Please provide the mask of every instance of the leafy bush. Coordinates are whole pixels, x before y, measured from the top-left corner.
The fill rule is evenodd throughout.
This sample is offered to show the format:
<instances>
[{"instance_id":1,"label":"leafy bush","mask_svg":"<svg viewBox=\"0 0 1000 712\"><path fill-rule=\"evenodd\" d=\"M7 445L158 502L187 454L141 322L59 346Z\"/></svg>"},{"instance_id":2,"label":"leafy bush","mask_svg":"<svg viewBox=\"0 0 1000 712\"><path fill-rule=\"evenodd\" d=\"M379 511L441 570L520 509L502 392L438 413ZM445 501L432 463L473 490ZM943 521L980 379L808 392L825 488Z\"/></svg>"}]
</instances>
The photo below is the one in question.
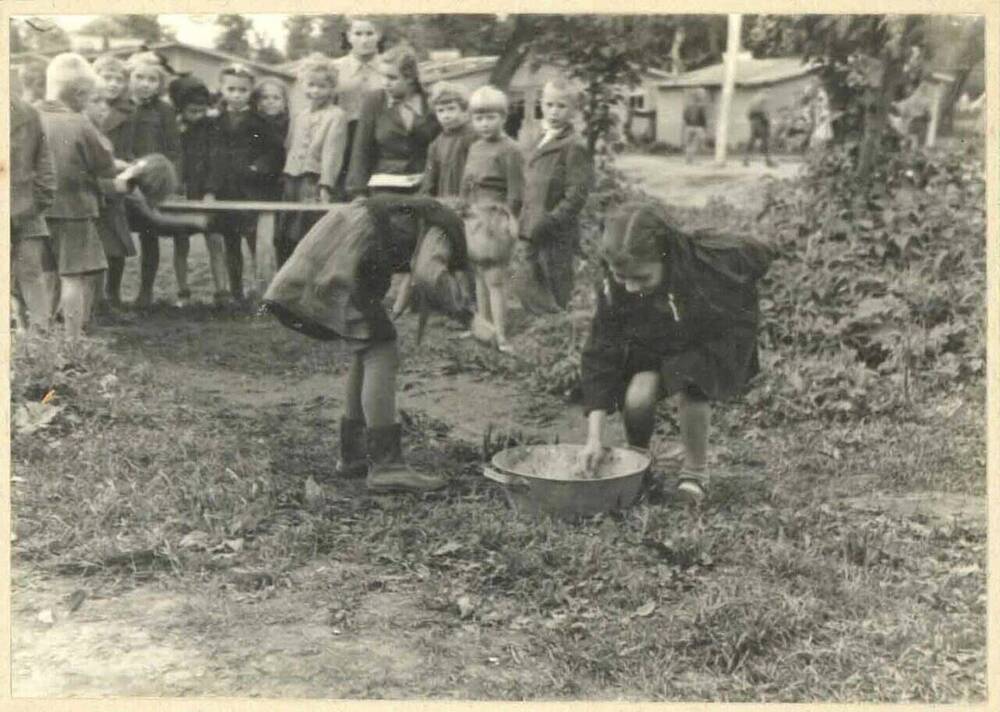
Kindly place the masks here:
<instances>
[{"instance_id":1,"label":"leafy bush","mask_svg":"<svg viewBox=\"0 0 1000 712\"><path fill-rule=\"evenodd\" d=\"M800 176L792 180L775 181L768 187L764 210L755 216L716 197L703 208L670 208L684 227L755 233L776 246L779 257L761 284L763 375L747 399L755 420L820 418L840 420L890 413L943 390L982 379L985 368L985 184L980 152L974 146L948 151L897 153L875 172L870 182L860 183L851 171L858 146L852 144L811 155ZM592 287L599 273L595 250L603 214L633 199L653 199L608 161L597 165L595 186L583 216L582 262L579 268L570 326L565 315L540 319L525 336L539 347L530 349L536 383L557 394L578 395L580 351L586 338L587 320L578 316L593 313Z\"/></svg>"}]
</instances>

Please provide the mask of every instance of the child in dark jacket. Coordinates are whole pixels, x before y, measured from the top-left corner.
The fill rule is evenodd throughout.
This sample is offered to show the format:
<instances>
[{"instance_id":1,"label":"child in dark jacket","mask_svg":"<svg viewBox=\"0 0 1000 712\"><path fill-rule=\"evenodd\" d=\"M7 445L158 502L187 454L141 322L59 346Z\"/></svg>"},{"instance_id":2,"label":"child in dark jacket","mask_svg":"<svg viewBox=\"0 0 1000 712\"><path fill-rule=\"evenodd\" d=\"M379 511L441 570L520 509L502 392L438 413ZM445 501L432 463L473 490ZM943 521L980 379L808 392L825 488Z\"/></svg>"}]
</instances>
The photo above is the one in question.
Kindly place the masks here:
<instances>
[{"instance_id":1,"label":"child in dark jacket","mask_svg":"<svg viewBox=\"0 0 1000 712\"><path fill-rule=\"evenodd\" d=\"M395 330L383 304L393 274L412 269L415 296L422 306L419 342L429 306L459 318L467 315L462 281L456 273L466 267L462 219L439 202L423 196L378 196L335 206L316 223L272 281L264 301L286 326L320 339L339 340L351 357L340 436L341 459L335 470L340 477L367 476L367 488L373 491L403 490L420 492L440 488L447 483L441 475L412 470L402 457L401 432L396 410L396 376L400 359Z\"/></svg>"},{"instance_id":2,"label":"child in dark jacket","mask_svg":"<svg viewBox=\"0 0 1000 712\"><path fill-rule=\"evenodd\" d=\"M10 102L10 162L11 174L10 197L11 253L11 274L14 284L24 303L31 328L45 331L49 327L53 296L44 275L55 270L54 258L44 214L53 201L56 185L52 155L47 143L38 112L20 97L21 89L17 71L11 71ZM22 316L18 324L25 324Z\"/></svg>"},{"instance_id":3,"label":"child in dark jacket","mask_svg":"<svg viewBox=\"0 0 1000 712\"><path fill-rule=\"evenodd\" d=\"M589 434L583 455L585 471L594 471L603 453L605 415L622 410L627 441L632 446L648 449L655 427L656 402L663 396L679 395L679 420L685 459L677 495L696 504L704 498L708 482L706 467L711 402L736 396L758 369L757 343L758 305L756 282L765 272L773 254L768 247L749 238L735 239L705 232L685 235L658 205L652 204L628 204L608 218L600 247L606 270L589 339L582 356L582 382Z\"/></svg>"},{"instance_id":4,"label":"child in dark jacket","mask_svg":"<svg viewBox=\"0 0 1000 712\"><path fill-rule=\"evenodd\" d=\"M134 159L129 139L131 138L131 126L129 120L135 109L129 94L129 69L121 59L111 55L104 55L96 59L93 64L95 70L105 84L109 111L100 128L103 134L111 140L115 157L122 161L130 161Z\"/></svg>"},{"instance_id":5,"label":"child in dark jacket","mask_svg":"<svg viewBox=\"0 0 1000 712\"><path fill-rule=\"evenodd\" d=\"M178 119L182 151L182 168L181 179L183 194L189 200L202 200L207 192L211 166L210 161L214 128L209 112L212 101L209 91L202 81L193 76L185 76L172 81L169 90L171 99L178 112ZM222 235L211 229L205 232L205 239L211 273L215 289L214 300L216 304L223 303L227 298L225 257ZM174 239L174 267L178 285L177 306L182 308L190 304L191 294L188 285L188 260L190 249L190 236L177 234Z\"/></svg>"},{"instance_id":6,"label":"child in dark jacket","mask_svg":"<svg viewBox=\"0 0 1000 712\"><path fill-rule=\"evenodd\" d=\"M47 220L53 243L60 280L60 304L67 334L74 339L82 334L107 263L97 224L101 196L99 186L100 180L114 177L115 169L110 148L98 131L82 113L95 90L98 78L89 63L78 54L64 53L52 59L46 73L46 101L40 105L42 124L51 149L57 177L56 192Z\"/></svg>"},{"instance_id":7,"label":"child in dark jacket","mask_svg":"<svg viewBox=\"0 0 1000 712\"><path fill-rule=\"evenodd\" d=\"M461 194L463 174L470 147L477 137L470 121L468 96L459 85L441 81L434 86L429 103L434 111L442 130L429 146L426 167L420 193L438 198L457 197Z\"/></svg>"},{"instance_id":8,"label":"child in dark jacket","mask_svg":"<svg viewBox=\"0 0 1000 712\"><path fill-rule=\"evenodd\" d=\"M579 216L586 202L592 179L592 163L590 154L573 127L573 119L577 111L578 93L574 86L563 80L553 80L545 85L542 98L543 134L530 148L526 159L524 205L520 215L520 236L527 242L525 258L536 282L541 282L554 300L554 306L564 309L568 306L573 290L575 256L578 252L580 239ZM537 305L539 310L552 310L550 305ZM525 304L531 310L535 305Z\"/></svg>"},{"instance_id":9,"label":"child in dark jacket","mask_svg":"<svg viewBox=\"0 0 1000 712\"><path fill-rule=\"evenodd\" d=\"M262 200L261 159L274 154L276 149L274 133L261 116L252 110L250 101L255 81L254 75L246 66L236 64L225 67L220 74L220 88L222 95L221 112L214 125L210 163L210 176L205 199L240 200ZM223 235L231 296L240 302L243 298L243 266L242 243L244 237L248 241L252 258L256 267L256 229L251 215L234 211L219 214L214 227Z\"/></svg>"},{"instance_id":10,"label":"child in dark jacket","mask_svg":"<svg viewBox=\"0 0 1000 712\"><path fill-rule=\"evenodd\" d=\"M286 143L289 134L290 122L288 89L284 82L275 77L266 77L257 81L251 96L251 109L261 117L271 133L271 139L268 144L270 151L258 159L256 171L260 177L260 199L279 202L282 198L282 172L286 159Z\"/></svg>"},{"instance_id":11,"label":"child in dark jacket","mask_svg":"<svg viewBox=\"0 0 1000 712\"><path fill-rule=\"evenodd\" d=\"M130 71L129 86L133 111L123 129L124 136L121 142L121 158L128 160L151 154L162 154L170 160L180 175L181 150L180 137L175 110L161 98L167 87L167 74L158 56L151 52L142 52L130 57L128 64ZM146 308L152 303L154 282L159 265L159 235L148 225L132 227L139 233L140 249L140 286L137 305Z\"/></svg>"}]
</instances>

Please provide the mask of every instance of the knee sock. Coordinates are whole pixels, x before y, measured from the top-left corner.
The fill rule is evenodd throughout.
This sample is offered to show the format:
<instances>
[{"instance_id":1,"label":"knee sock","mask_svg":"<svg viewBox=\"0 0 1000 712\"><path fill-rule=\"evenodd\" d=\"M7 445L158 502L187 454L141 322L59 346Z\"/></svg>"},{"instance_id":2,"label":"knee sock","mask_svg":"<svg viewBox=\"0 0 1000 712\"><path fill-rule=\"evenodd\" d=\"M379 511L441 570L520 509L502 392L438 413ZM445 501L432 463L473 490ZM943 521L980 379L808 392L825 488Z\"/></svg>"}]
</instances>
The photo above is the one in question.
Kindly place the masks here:
<instances>
[{"instance_id":1,"label":"knee sock","mask_svg":"<svg viewBox=\"0 0 1000 712\"><path fill-rule=\"evenodd\" d=\"M391 426L396 423L396 375L399 361L397 343L393 341L377 343L365 350L362 354L364 369L362 388L362 403L366 421L370 428L379 428Z\"/></svg>"}]
</instances>

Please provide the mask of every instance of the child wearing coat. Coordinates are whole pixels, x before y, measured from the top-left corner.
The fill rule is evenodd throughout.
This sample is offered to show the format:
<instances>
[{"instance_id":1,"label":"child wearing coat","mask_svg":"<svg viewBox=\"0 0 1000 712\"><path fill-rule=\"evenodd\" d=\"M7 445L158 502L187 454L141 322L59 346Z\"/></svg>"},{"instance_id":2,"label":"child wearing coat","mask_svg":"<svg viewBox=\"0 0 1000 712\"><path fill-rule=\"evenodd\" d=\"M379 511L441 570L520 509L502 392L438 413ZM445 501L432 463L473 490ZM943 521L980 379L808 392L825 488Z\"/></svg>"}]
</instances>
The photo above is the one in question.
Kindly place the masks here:
<instances>
[{"instance_id":1,"label":"child wearing coat","mask_svg":"<svg viewBox=\"0 0 1000 712\"><path fill-rule=\"evenodd\" d=\"M656 402L662 397L677 395L684 464L679 477L678 496L694 504L703 501L710 480L706 471L711 402L730 398L738 394L758 369L756 338L759 318L756 282L765 272L773 254L768 247L749 238L730 238L707 232L684 233L656 203L626 204L607 219L600 245L606 275L599 290L591 334L582 355L582 384L589 432L583 454L584 469L593 472L604 453L605 415L621 409L628 445L648 449L655 429Z\"/></svg>"},{"instance_id":2,"label":"child wearing coat","mask_svg":"<svg viewBox=\"0 0 1000 712\"><path fill-rule=\"evenodd\" d=\"M201 80L193 76L186 76L174 80L169 87L171 100L178 113L178 128L181 139L182 155L180 176L184 196L190 200L201 200L208 191L208 183L211 166L210 160L214 130L213 119L208 115L213 100L207 88ZM204 234L214 288L213 300L216 305L224 304L228 297L224 247L222 235L209 228ZM191 294L188 285L188 259L190 251L190 236L177 234L174 239L174 266L178 287L177 306L182 308L190 304Z\"/></svg>"},{"instance_id":3,"label":"child wearing coat","mask_svg":"<svg viewBox=\"0 0 1000 712\"><path fill-rule=\"evenodd\" d=\"M262 117L252 110L250 102L255 80L254 74L244 65L234 64L223 68L220 74L220 87L222 102L220 114L215 122L210 157L210 171L205 200L257 200L262 198L261 159L273 155L277 149L275 137ZM243 300L243 267L242 240L247 239L253 261L252 272L256 274L256 229L251 215L234 211L219 214L214 226L223 236L231 297L239 302Z\"/></svg>"},{"instance_id":4,"label":"child wearing coat","mask_svg":"<svg viewBox=\"0 0 1000 712\"><path fill-rule=\"evenodd\" d=\"M33 329L45 331L49 328L53 297L45 275L54 271L55 265L48 229L44 214L52 203L56 189L56 179L52 157L38 111L21 98L20 80L16 71L11 71L10 104L10 177L11 277L27 311L28 325ZM19 324L25 324L24 315L19 315Z\"/></svg>"},{"instance_id":5,"label":"child wearing coat","mask_svg":"<svg viewBox=\"0 0 1000 712\"><path fill-rule=\"evenodd\" d=\"M142 52L131 56L128 61L130 72L129 83L132 111L123 130L119 158L129 161L150 154L163 154L174 164L176 172L180 174L181 150L180 137L175 110L162 98L167 88L167 73L158 56L152 52ZM158 271L160 255L159 234L148 223L140 226L132 226L139 236L140 248L140 286L136 305L142 308L152 305L155 278Z\"/></svg>"},{"instance_id":6,"label":"child wearing coat","mask_svg":"<svg viewBox=\"0 0 1000 712\"><path fill-rule=\"evenodd\" d=\"M265 304L286 326L319 339L339 341L352 355L347 381L344 414L340 424L340 461L335 470L340 477L367 476L366 487L375 492L398 490L420 492L441 488L447 481L439 475L410 469L403 457L396 408L396 378L399 356L395 329L383 303L394 273L413 270L413 296L422 305L418 343L430 307L458 317L467 317L462 280L456 273L466 266L462 220L438 201L422 196L381 195L335 206L316 223L272 281L264 298Z\"/></svg>"},{"instance_id":7,"label":"child wearing coat","mask_svg":"<svg viewBox=\"0 0 1000 712\"><path fill-rule=\"evenodd\" d=\"M429 144L426 167L420 192L431 197L444 198L461 196L462 180L470 146L478 137L470 121L468 96L459 85L446 82L440 82L435 85L430 98L430 104L441 127L441 133Z\"/></svg>"},{"instance_id":8,"label":"child wearing coat","mask_svg":"<svg viewBox=\"0 0 1000 712\"><path fill-rule=\"evenodd\" d=\"M271 151L258 159L256 171L260 177L260 199L270 201L280 201L282 197L282 171L286 161L287 152L285 146L290 130L289 98L288 88L282 80L274 77L265 77L257 81L251 96L251 110L262 118L271 135L269 143Z\"/></svg>"},{"instance_id":9,"label":"child wearing coat","mask_svg":"<svg viewBox=\"0 0 1000 712\"><path fill-rule=\"evenodd\" d=\"M592 180L592 160L586 146L572 125L578 108L578 91L566 80L553 80L545 85L542 96L543 130L541 138L530 147L526 161L524 203L519 222L521 240L527 241L525 259L536 282L541 282L554 300L554 306L564 310L568 305L573 291L575 255L578 251L580 236L579 217L588 196Z\"/></svg>"},{"instance_id":10,"label":"child wearing coat","mask_svg":"<svg viewBox=\"0 0 1000 712\"><path fill-rule=\"evenodd\" d=\"M100 180L114 177L115 169L111 151L98 131L82 113L96 88L98 76L82 56L65 52L53 58L46 71L46 100L40 106L42 124L52 152L57 178L55 195L47 216L48 228L52 236L60 284L61 306L66 332L72 339L81 336L107 262L97 224L101 196L99 186Z\"/></svg>"},{"instance_id":11,"label":"child wearing coat","mask_svg":"<svg viewBox=\"0 0 1000 712\"><path fill-rule=\"evenodd\" d=\"M292 119L286 144L288 150L283 172L283 200L290 202L331 202L342 170L347 140L347 122L345 112L334 103L338 74L331 60L317 57L309 60L303 64L298 80L302 87L307 103ZM275 247L279 266L285 262L301 239L318 219L318 214L302 212L287 213L282 220Z\"/></svg>"},{"instance_id":12,"label":"child wearing coat","mask_svg":"<svg viewBox=\"0 0 1000 712\"><path fill-rule=\"evenodd\" d=\"M477 90L470 98L473 126L478 138L470 147L462 179L461 197L470 207L472 213L466 227L470 260L475 267L477 308L480 319L493 328L497 349L509 354L512 350L507 338L506 329L508 265L517 236L516 217L522 208L524 185L523 162L518 145L503 132L507 114L507 98L503 92L490 85Z\"/></svg>"}]
</instances>

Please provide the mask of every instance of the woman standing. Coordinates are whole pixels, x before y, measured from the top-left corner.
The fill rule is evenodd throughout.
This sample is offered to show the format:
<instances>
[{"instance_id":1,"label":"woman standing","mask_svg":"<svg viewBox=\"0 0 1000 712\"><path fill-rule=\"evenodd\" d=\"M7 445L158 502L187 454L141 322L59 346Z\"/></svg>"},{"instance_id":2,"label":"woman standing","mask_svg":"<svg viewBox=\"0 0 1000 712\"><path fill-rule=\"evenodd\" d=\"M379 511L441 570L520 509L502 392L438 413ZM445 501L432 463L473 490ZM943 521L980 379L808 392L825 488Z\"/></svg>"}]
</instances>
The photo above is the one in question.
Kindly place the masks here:
<instances>
[{"instance_id":1,"label":"woman standing","mask_svg":"<svg viewBox=\"0 0 1000 712\"><path fill-rule=\"evenodd\" d=\"M381 56L380 68L385 88L368 93L363 100L354 136L346 184L347 193L351 198L367 194L371 188L377 191L379 181L370 186L371 178L377 175L402 176L417 176L423 173L427 158L428 146L441 130L420 82L416 53L408 47L398 46ZM420 185L417 179L410 192L415 192Z\"/></svg>"},{"instance_id":2,"label":"woman standing","mask_svg":"<svg viewBox=\"0 0 1000 712\"><path fill-rule=\"evenodd\" d=\"M342 196L352 151L352 143L364 97L367 93L384 87L384 79L379 67L379 56L384 47L384 40L379 27L370 20L362 18L352 18L348 29L343 38L343 43L349 53L332 61L338 76L336 92L336 104L344 111L347 122L347 141L342 169L338 177L337 190Z\"/></svg>"}]
</instances>

